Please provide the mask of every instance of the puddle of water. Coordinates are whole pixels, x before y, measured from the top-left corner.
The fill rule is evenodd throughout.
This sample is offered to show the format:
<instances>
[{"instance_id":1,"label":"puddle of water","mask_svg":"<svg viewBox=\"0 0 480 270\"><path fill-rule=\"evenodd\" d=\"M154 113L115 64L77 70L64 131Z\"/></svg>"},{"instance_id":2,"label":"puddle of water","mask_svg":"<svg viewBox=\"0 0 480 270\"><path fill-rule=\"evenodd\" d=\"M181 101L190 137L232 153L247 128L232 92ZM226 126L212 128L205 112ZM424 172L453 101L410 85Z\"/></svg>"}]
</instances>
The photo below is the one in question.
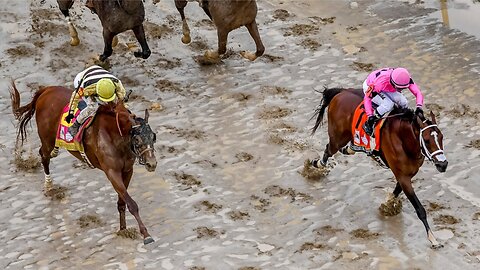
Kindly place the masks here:
<instances>
[{"instance_id":1,"label":"puddle of water","mask_svg":"<svg viewBox=\"0 0 480 270\"><path fill-rule=\"evenodd\" d=\"M439 10L431 14L431 17L440 19L446 27L457 29L471 35L475 36L480 40L480 27L479 29L480 21L480 1L478 0L425 0L425 6L429 8L435 8Z\"/></svg>"}]
</instances>

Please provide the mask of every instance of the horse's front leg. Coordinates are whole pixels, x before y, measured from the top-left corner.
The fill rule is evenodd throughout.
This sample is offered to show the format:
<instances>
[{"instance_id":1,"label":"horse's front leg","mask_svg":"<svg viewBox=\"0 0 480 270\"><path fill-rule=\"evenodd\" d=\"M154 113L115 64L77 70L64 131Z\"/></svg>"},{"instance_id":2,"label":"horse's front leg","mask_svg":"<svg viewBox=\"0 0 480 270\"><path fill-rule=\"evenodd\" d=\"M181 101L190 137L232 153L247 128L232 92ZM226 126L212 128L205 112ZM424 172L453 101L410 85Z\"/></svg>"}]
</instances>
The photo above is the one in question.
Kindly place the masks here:
<instances>
[{"instance_id":1,"label":"horse's front leg","mask_svg":"<svg viewBox=\"0 0 480 270\"><path fill-rule=\"evenodd\" d=\"M138 51L134 52L135 57L140 58L146 59L150 56L151 52L146 41L144 29L143 24L140 24L132 29L137 39L141 46L142 50L143 51Z\"/></svg>"},{"instance_id":2,"label":"horse's front leg","mask_svg":"<svg viewBox=\"0 0 480 270\"><path fill-rule=\"evenodd\" d=\"M114 171L111 168L107 173L108 178L112 184L119 197L119 199L124 201L130 213L134 216L138 223L140 232L144 236L144 245L154 242L154 240L149 234L147 230L140 217L137 203L131 198L127 191L127 187L125 185L123 180L123 176L120 172ZM120 218L122 223L122 214L119 206ZM117 206L119 205L117 201ZM122 224L119 225L122 227Z\"/></svg>"},{"instance_id":3,"label":"horse's front leg","mask_svg":"<svg viewBox=\"0 0 480 270\"><path fill-rule=\"evenodd\" d=\"M99 56L99 60L103 62L110 56L111 56L113 51L112 46L113 39L115 35L105 28L103 28L104 47L104 52Z\"/></svg>"},{"instance_id":4,"label":"horse's front leg","mask_svg":"<svg viewBox=\"0 0 480 270\"><path fill-rule=\"evenodd\" d=\"M182 43L187 44L188 44L191 42L190 31L184 12L184 8L185 8L188 2L187 0L175 0L175 5L181 16L182 22L182 33L183 35L181 41L182 39Z\"/></svg>"},{"instance_id":5,"label":"horse's front leg","mask_svg":"<svg viewBox=\"0 0 480 270\"><path fill-rule=\"evenodd\" d=\"M433 232L431 230L427 221L427 215L425 210L415 193L412 185L410 177L397 177L397 180L400 184L401 188L415 209L418 217L424 225L427 233L427 237L431 244L433 249L438 249L444 246L438 242L434 236Z\"/></svg>"},{"instance_id":6,"label":"horse's front leg","mask_svg":"<svg viewBox=\"0 0 480 270\"><path fill-rule=\"evenodd\" d=\"M255 20L252 23L245 25L254 41L256 45L256 53L254 54L250 52L246 51L241 52L241 55L245 58L251 61L252 61L264 54L265 48L260 37L257 24Z\"/></svg>"}]
</instances>

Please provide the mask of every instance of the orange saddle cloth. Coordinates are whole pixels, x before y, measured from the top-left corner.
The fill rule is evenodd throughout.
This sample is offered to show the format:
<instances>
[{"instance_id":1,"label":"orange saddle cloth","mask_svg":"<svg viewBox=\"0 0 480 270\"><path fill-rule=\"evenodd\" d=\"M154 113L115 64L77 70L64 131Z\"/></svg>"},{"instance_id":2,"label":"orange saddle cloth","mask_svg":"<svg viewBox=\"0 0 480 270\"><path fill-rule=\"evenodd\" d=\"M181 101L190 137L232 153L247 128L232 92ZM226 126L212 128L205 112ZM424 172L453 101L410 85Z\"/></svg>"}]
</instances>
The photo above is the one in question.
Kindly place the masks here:
<instances>
[{"instance_id":1,"label":"orange saddle cloth","mask_svg":"<svg viewBox=\"0 0 480 270\"><path fill-rule=\"evenodd\" d=\"M353 145L352 149L356 151L363 151L367 152L378 151L380 150L381 129L386 119L387 118L383 118L377 122L374 128L374 133L372 138L364 131L363 126L366 121L367 121L368 117L366 114L363 101L357 106L357 107L354 113L352 124L353 141ZM371 150L371 145L373 141L375 144Z\"/></svg>"},{"instance_id":2,"label":"orange saddle cloth","mask_svg":"<svg viewBox=\"0 0 480 270\"><path fill-rule=\"evenodd\" d=\"M68 129L75 121L81 110L75 107L74 117L71 123L67 123L65 119L68 114L69 108L69 103L63 108L62 112L59 125L57 131L55 143L55 146L63 148L69 151L78 151L82 153L84 152L83 143L83 132L90 124L92 122L93 116L87 118L84 122L79 129L78 133L74 137L69 133ZM83 100L79 102L79 107L85 106L85 104L80 104L85 102Z\"/></svg>"}]
</instances>

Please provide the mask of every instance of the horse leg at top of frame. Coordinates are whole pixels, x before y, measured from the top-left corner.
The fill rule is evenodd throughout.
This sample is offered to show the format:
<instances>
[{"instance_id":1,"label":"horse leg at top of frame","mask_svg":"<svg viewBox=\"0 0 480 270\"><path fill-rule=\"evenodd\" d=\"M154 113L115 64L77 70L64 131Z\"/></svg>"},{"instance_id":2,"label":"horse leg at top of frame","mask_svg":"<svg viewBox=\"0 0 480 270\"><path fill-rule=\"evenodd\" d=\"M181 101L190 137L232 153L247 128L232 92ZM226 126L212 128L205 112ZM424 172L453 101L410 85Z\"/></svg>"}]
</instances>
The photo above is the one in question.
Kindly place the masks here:
<instances>
[{"instance_id":1,"label":"horse leg at top of frame","mask_svg":"<svg viewBox=\"0 0 480 270\"><path fill-rule=\"evenodd\" d=\"M414 191L411 183L411 179L407 178L401 178L403 179L398 179L402 189L405 194L415 209L418 217L423 223L427 233L427 237L431 244L432 249L436 249L444 247L438 242L432 232L429 226L427 219L427 215L425 210L423 206L420 202Z\"/></svg>"},{"instance_id":2,"label":"horse leg at top of frame","mask_svg":"<svg viewBox=\"0 0 480 270\"><path fill-rule=\"evenodd\" d=\"M70 43L71 46L75 46L79 45L80 41L78 37L78 33L73 23L70 18L70 16L66 17L66 18L68 25L69 30L69 34L71 38Z\"/></svg>"},{"instance_id":3,"label":"horse leg at top of frame","mask_svg":"<svg viewBox=\"0 0 480 270\"><path fill-rule=\"evenodd\" d=\"M114 34L104 28L103 32L104 42L104 52L99 56L99 60L103 62L110 56L111 56L113 51L112 46L112 45Z\"/></svg>"},{"instance_id":4,"label":"horse leg at top of frame","mask_svg":"<svg viewBox=\"0 0 480 270\"><path fill-rule=\"evenodd\" d=\"M261 40L258 29L255 19L252 23L245 25L253 39L256 45L256 50L255 54L251 52L246 51L242 51L241 54L243 57L251 61L253 61L257 58L264 54L265 48Z\"/></svg>"},{"instance_id":5,"label":"horse leg at top of frame","mask_svg":"<svg viewBox=\"0 0 480 270\"><path fill-rule=\"evenodd\" d=\"M138 51L134 52L135 57L140 58L146 59L150 56L151 52L146 41L144 29L142 24L139 24L141 25L135 27L132 29L137 39L141 46L142 50L143 51Z\"/></svg>"},{"instance_id":6,"label":"horse leg at top of frame","mask_svg":"<svg viewBox=\"0 0 480 270\"><path fill-rule=\"evenodd\" d=\"M182 37L181 39L182 43L187 44L189 44L191 41L190 31L186 18L184 18L182 24Z\"/></svg>"}]
</instances>

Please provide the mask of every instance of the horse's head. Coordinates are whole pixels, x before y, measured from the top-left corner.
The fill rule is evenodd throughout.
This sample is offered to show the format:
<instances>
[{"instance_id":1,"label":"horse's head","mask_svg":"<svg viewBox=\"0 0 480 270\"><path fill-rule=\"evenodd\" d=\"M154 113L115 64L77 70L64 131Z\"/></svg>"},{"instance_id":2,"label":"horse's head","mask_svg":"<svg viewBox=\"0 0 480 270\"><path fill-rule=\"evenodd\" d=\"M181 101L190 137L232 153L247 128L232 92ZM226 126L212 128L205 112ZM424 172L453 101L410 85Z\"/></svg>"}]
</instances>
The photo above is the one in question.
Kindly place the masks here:
<instances>
[{"instance_id":1,"label":"horse's head","mask_svg":"<svg viewBox=\"0 0 480 270\"><path fill-rule=\"evenodd\" d=\"M69 10L72 6L74 2L74 0L57 0L57 1L59 8L64 16L68 17L69 15Z\"/></svg>"},{"instance_id":2,"label":"horse's head","mask_svg":"<svg viewBox=\"0 0 480 270\"><path fill-rule=\"evenodd\" d=\"M134 118L135 123L130 131L132 140L132 150L137 158L138 158L141 165L145 165L146 169L151 172L155 170L157 165L156 158L154 154L154 144L156 140L156 134L153 132L148 123L148 119L149 115L148 110L145 110L145 117L144 119L137 117Z\"/></svg>"},{"instance_id":3,"label":"horse's head","mask_svg":"<svg viewBox=\"0 0 480 270\"><path fill-rule=\"evenodd\" d=\"M439 129L436 122L435 115L430 111L430 116L431 120L427 119L422 115L415 118L420 128L419 136L421 151L424 156L434 163L436 167L439 172L445 172L448 166L448 162L444 154L443 147L443 135Z\"/></svg>"}]
</instances>

